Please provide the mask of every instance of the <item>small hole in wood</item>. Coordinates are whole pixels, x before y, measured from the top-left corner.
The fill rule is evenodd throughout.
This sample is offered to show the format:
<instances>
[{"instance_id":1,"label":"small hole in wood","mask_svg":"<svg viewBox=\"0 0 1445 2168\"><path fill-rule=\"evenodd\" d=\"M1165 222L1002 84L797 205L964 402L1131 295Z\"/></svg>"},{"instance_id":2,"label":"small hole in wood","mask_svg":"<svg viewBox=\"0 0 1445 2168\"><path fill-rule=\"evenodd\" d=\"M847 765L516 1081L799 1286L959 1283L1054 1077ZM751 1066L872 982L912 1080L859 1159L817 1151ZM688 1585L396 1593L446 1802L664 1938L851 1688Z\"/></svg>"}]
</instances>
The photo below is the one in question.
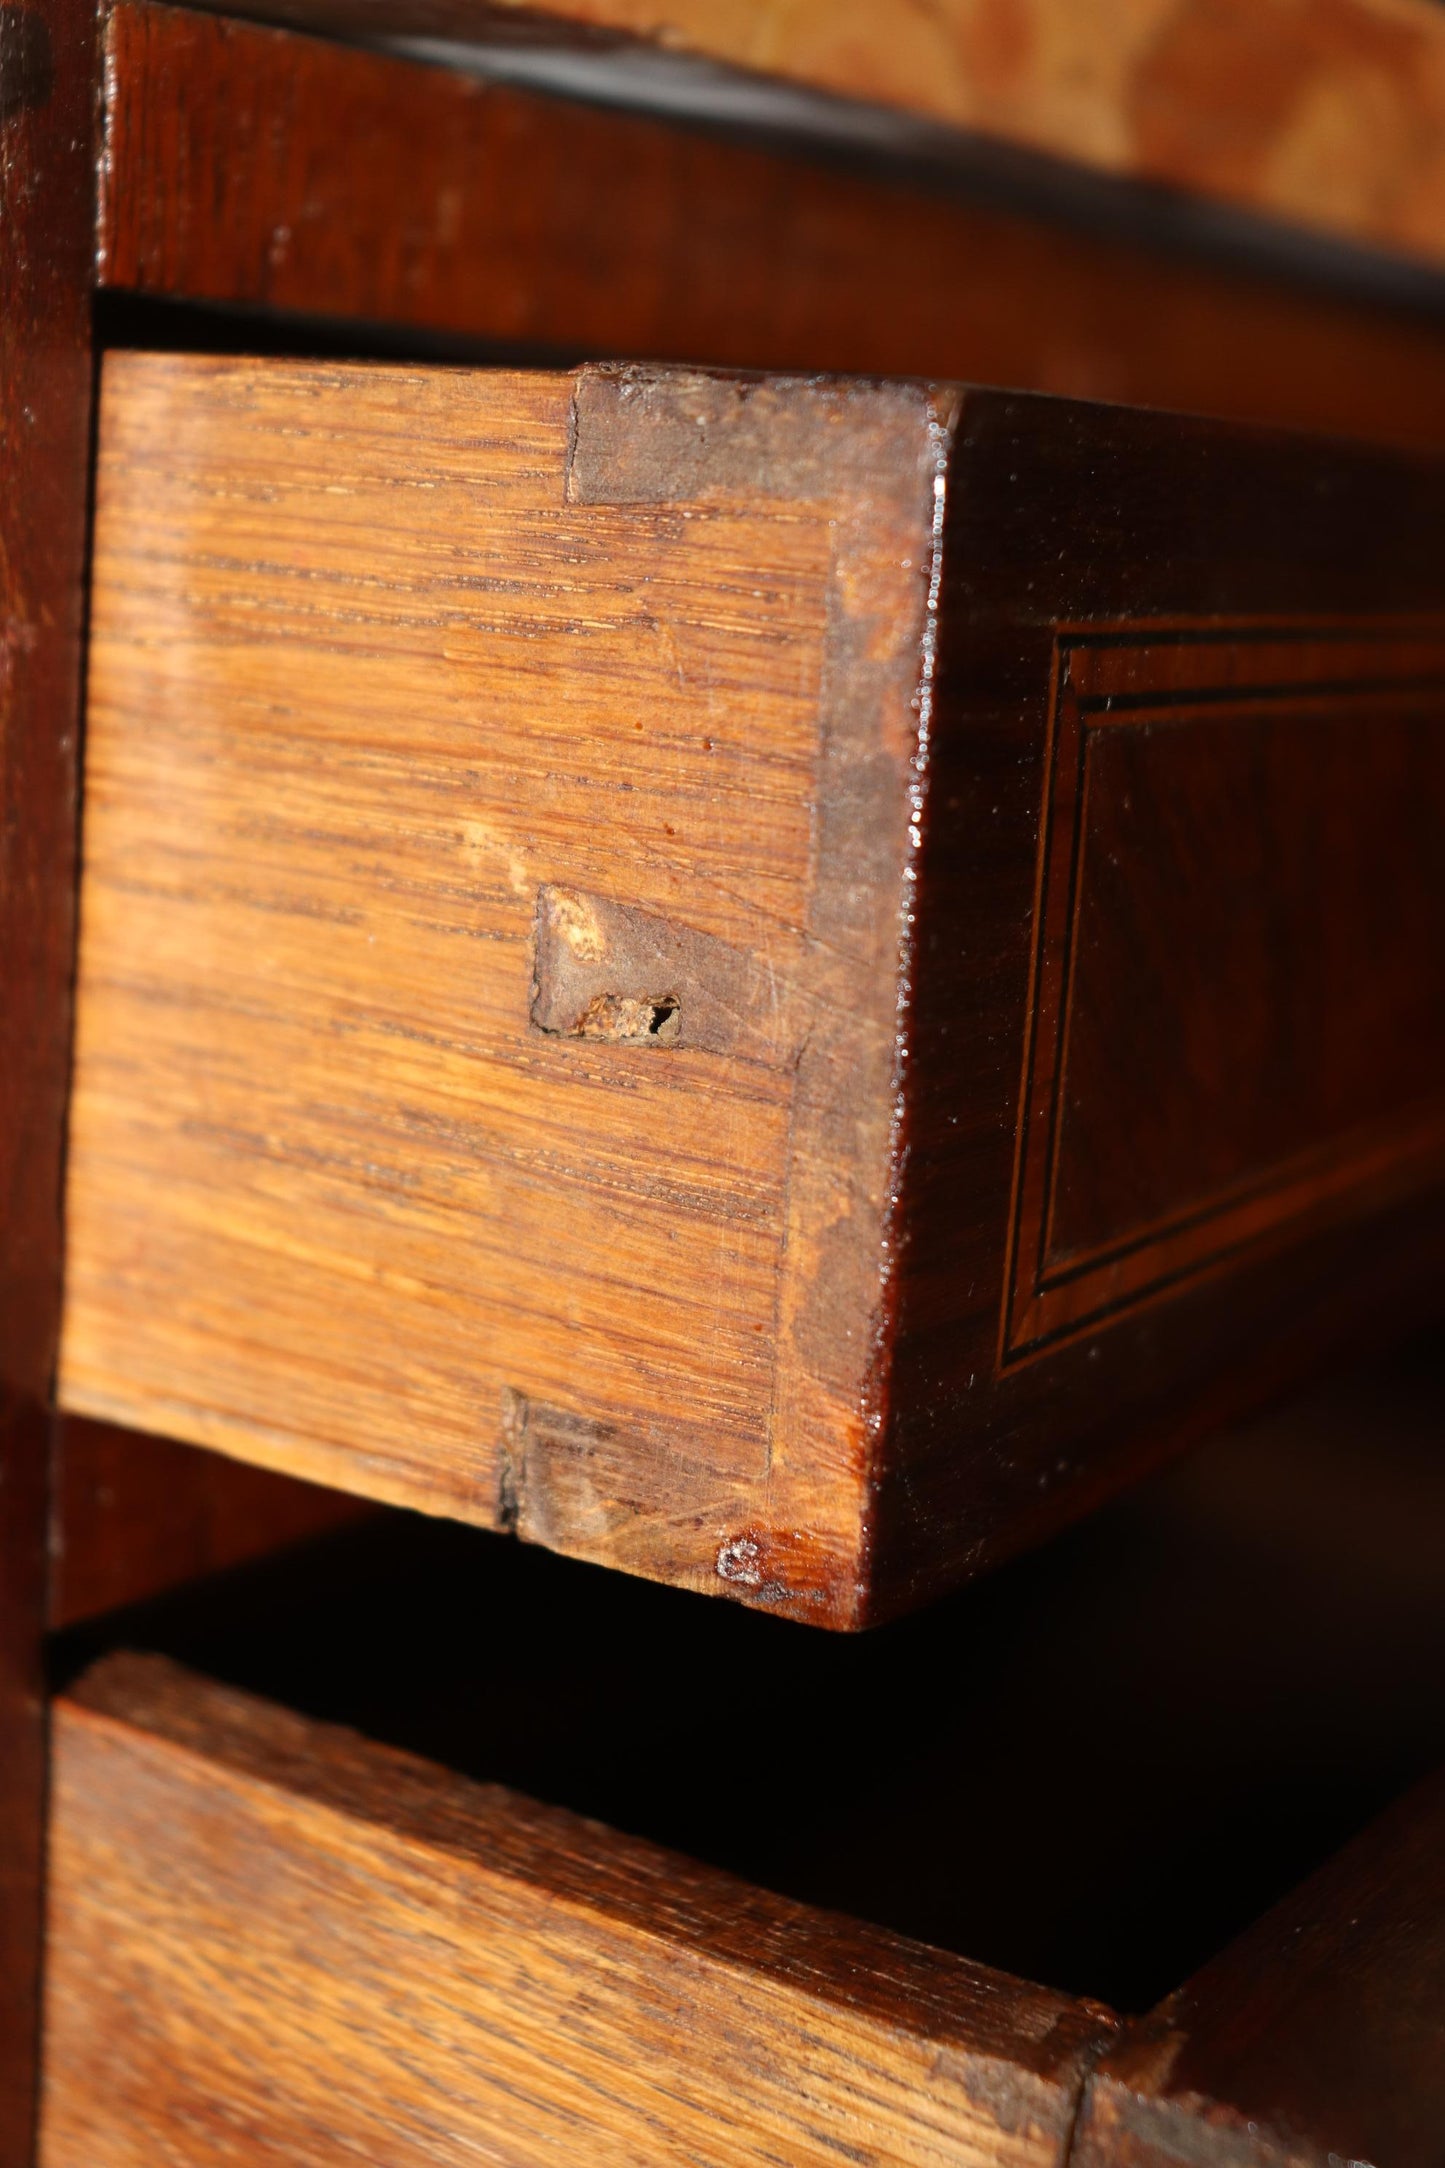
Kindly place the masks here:
<instances>
[{"instance_id":1,"label":"small hole in wood","mask_svg":"<svg viewBox=\"0 0 1445 2168\"><path fill-rule=\"evenodd\" d=\"M647 999L607 992L593 997L570 1028L575 1035L622 1044L673 1044L679 1039L681 1028L680 1001L671 994Z\"/></svg>"}]
</instances>

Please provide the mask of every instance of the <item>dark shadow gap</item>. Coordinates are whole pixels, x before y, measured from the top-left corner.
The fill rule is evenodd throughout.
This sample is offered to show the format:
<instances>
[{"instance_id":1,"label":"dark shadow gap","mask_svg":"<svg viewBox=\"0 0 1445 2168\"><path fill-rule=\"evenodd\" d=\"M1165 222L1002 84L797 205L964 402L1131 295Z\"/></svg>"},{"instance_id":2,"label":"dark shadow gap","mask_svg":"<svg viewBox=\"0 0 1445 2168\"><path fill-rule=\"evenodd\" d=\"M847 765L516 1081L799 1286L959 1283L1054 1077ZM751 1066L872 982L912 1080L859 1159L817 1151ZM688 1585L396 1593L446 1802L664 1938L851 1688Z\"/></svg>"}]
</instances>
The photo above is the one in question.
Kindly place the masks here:
<instances>
[{"instance_id":1,"label":"dark shadow gap","mask_svg":"<svg viewBox=\"0 0 1445 2168\"><path fill-rule=\"evenodd\" d=\"M111 1646L157 1648L211 1674L483 1779L498 1780L731 1869L769 1888L862 1917L1026 1977L1136 2010L1151 2006L1445 1754L1445 1343L1434 1342L1257 1428L1217 1441L1051 1544L924 1614L859 1638L833 1636L528 1549L505 1538L396 1512L60 1637L53 1654L62 1681Z\"/></svg>"}]
</instances>

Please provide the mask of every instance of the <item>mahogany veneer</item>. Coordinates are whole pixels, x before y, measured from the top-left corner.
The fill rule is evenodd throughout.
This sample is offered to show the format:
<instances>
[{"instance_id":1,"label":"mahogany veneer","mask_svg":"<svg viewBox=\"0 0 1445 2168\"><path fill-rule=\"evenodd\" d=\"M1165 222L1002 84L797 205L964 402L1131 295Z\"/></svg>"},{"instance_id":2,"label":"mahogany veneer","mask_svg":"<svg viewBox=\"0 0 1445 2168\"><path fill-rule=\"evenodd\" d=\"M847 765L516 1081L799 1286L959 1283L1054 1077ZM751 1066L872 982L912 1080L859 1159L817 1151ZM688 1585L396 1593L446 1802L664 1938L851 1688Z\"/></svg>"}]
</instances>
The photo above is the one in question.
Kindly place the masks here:
<instances>
[{"instance_id":1,"label":"mahogany veneer","mask_svg":"<svg viewBox=\"0 0 1445 2168\"><path fill-rule=\"evenodd\" d=\"M1094 205L902 123L877 163L834 155L547 96L381 51L145 3L0 0L0 1935L0 2168L32 2168L46 1795L54 1802L47 2161L441 2158L884 2158L1025 2164L1433 2162L1442 2120L1439 1790L1423 1794L1153 2015L1120 2032L1104 2010L804 1906L177 1673L121 1659L61 1706L51 1792L42 1629L96 1614L393 1497L812 1621L856 1625L922 1599L1076 1508L1162 1446L1431 1299L1441 1270L1440 477L1426 466L997 396L592 372L576 380L117 361L103 435L66 1393L98 1416L54 1417L94 337L236 339L297 343L507 342L512 350L960 377L1440 444L1443 332L1424 273L1302 255L1267 281L1243 219L1191 238L1188 206ZM1344 236L1437 259L1441 28L1419 0L1232 10L1149 0L1149 39L1103 80L1042 34L1022 67L948 3L878 71L835 10L793 9L774 66ZM764 1710L792 1729L785 1666L768 1661L695 1713L719 1825L779 1815ZM325 1575L287 1664L310 1676L328 1631L416 1714L442 1687L434 1650L364 1589L374 1639L325 1616ZM258 0L254 12L361 36L494 31L498 10L441 0ZM1046 1775L991 1808L1038 1888L1057 1771L1079 1778L1053 1677L1019 1697ZM583 1726L606 1727L605 1647L534 1613ZM759 62L758 15L701 0L669 26L720 58ZM837 1642L675 1598L701 1622L872 1661L896 1711L886 1644ZM1272 1542L1319 1500L1314 1449L1296 1479L1250 1494ZM634 1824L662 1813L646 1627ZM564 25L656 29L625 0L540 0ZM989 1853L940 1791L960 1887ZM513 1569L582 1572L435 1525ZM1386 1703L1426 1667L1417 1643L1379 1674ZM1113 1817L1138 1905L1157 1885ZM1334 1692L1314 1651L1290 1705ZM488 1660L515 1629L499 1573ZM314 1590L312 1552L266 1568ZM1366 1729L1365 1788L1391 1750ZM541 1757L565 1726L542 1694Z\"/></svg>"},{"instance_id":2,"label":"mahogany veneer","mask_svg":"<svg viewBox=\"0 0 1445 2168\"><path fill-rule=\"evenodd\" d=\"M48 0L44 8L0 4L0 2165L26 2168L33 2141L38 2026L46 1718L42 1649L46 1595L50 1406L60 1310L60 1197L74 948L76 799L93 378L89 300L93 250L95 16L85 0Z\"/></svg>"},{"instance_id":3,"label":"mahogany veneer","mask_svg":"<svg viewBox=\"0 0 1445 2168\"><path fill-rule=\"evenodd\" d=\"M659 42L671 58L718 63L836 97L892 106L905 116L948 129L968 129L1074 163L1218 200L1371 246L1439 261L1445 134L1445 28L1428 0L1277 0L1242 7L1225 0L1098 0L1086 15L1051 0L1003 0L985 9L972 0L786 0L333 0L252 0L256 15L353 36L485 41L499 35L580 44L635 38Z\"/></svg>"},{"instance_id":4,"label":"mahogany veneer","mask_svg":"<svg viewBox=\"0 0 1445 2168\"><path fill-rule=\"evenodd\" d=\"M905 166L857 171L793 143L741 141L662 116L581 103L390 55L143 0L118 0L107 14L95 274L101 287L148 298L303 314L338 337L441 333L558 353L961 379L1440 447L1445 440L1445 322L1430 306L1367 305L1347 287L1201 250L1184 230L1151 241L1018 206L1006 187L961 192Z\"/></svg>"}]
</instances>

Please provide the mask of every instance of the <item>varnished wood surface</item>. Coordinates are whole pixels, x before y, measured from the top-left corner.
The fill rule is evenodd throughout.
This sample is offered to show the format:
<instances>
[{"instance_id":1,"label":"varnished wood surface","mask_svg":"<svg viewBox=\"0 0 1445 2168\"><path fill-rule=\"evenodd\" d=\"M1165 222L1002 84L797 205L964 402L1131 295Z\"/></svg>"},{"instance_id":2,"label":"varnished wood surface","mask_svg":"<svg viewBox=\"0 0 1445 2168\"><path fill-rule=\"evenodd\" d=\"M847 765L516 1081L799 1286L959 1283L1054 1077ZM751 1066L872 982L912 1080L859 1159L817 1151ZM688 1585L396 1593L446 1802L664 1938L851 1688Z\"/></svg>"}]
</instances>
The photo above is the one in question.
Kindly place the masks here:
<instances>
[{"instance_id":1,"label":"varnished wood surface","mask_svg":"<svg viewBox=\"0 0 1445 2168\"><path fill-rule=\"evenodd\" d=\"M1101 2013L886 1935L788 1903L554 1809L463 1780L145 1658L118 1657L58 1706L43 2136L44 2168L121 2168L175 2156L194 2168L223 2163L448 2162L568 2163L861 2161L1018 2168L1062 2162L1085 2063L1111 2030Z\"/></svg>"},{"instance_id":2,"label":"varnished wood surface","mask_svg":"<svg viewBox=\"0 0 1445 2168\"><path fill-rule=\"evenodd\" d=\"M1341 2160L1387 2163L1393 2168L1433 2168L1445 2129L1445 1776L1444 1772L1415 1791L1146 2020L1131 2028L1090 2082L1071 2157L1076 2168L1171 2168L1178 2160L1214 2157L1254 2168L1330 2168Z\"/></svg>"},{"instance_id":3,"label":"varnished wood surface","mask_svg":"<svg viewBox=\"0 0 1445 2168\"><path fill-rule=\"evenodd\" d=\"M1354 301L1298 279L1232 268L1178 240L1152 246L916 182L726 140L684 125L473 80L443 69L178 9L121 0L109 14L98 270L103 285L143 295L377 322L580 355L938 377L1153 405L1428 444L1445 443L1445 329L1432 315Z\"/></svg>"},{"instance_id":4,"label":"varnished wood surface","mask_svg":"<svg viewBox=\"0 0 1445 2168\"><path fill-rule=\"evenodd\" d=\"M1093 1487L1316 1363L1345 1334L1361 1343L1435 1311L1442 1258L1441 908L1431 812L1442 794L1441 562L1445 474L1298 438L1226 438L1192 422L1004 398L964 403L945 540L938 686L915 907L910 1056L892 1431L875 1524L876 1553L900 1592L948 1523L973 1529L977 1561Z\"/></svg>"},{"instance_id":5,"label":"varnished wood surface","mask_svg":"<svg viewBox=\"0 0 1445 2168\"><path fill-rule=\"evenodd\" d=\"M1442 472L1432 464L1004 395L603 370L563 376L124 356L108 366L99 479L79 1035L69 1160L65 1406L827 1624L855 1625L920 1599L1029 1538L1198 1425L1433 1300L1445 1161L1444 902L1430 810L1445 787ZM945 484L937 650L926 628Z\"/></svg>"},{"instance_id":6,"label":"varnished wood surface","mask_svg":"<svg viewBox=\"0 0 1445 2168\"><path fill-rule=\"evenodd\" d=\"M292 367L112 356L98 491L86 841L85 988L71 1129L65 1404L397 1501L513 1525L536 1540L841 1620L858 1601L871 1350L889 1174L895 969L940 430L931 396L914 388L729 386L725 381ZM569 938L627 993L684 998L676 1043L621 1045L542 1027L539 890L566 893ZM663 957L611 952L607 898L672 931Z\"/></svg>"},{"instance_id":7,"label":"varnished wood surface","mask_svg":"<svg viewBox=\"0 0 1445 2168\"><path fill-rule=\"evenodd\" d=\"M1224 1257L1336 1181L1356 1182L1370 1157L1439 1145L1445 1034L1438 960L1445 946L1445 900L1433 878L1445 784L1445 639L1241 628L1233 636L1135 633L1060 642L1046 803L1006 1352L1018 1358ZM1238 835L1243 805L1262 844Z\"/></svg>"},{"instance_id":8,"label":"varnished wood surface","mask_svg":"<svg viewBox=\"0 0 1445 2168\"><path fill-rule=\"evenodd\" d=\"M837 96L878 104L1132 180L1177 189L1357 243L1441 262L1445 194L1445 25L1429 0L1180 0L1114 0L1083 13L1059 0L845 0L528 0L250 0L247 13L344 33L481 39L545 26L559 39L616 33Z\"/></svg>"},{"instance_id":9,"label":"varnished wood surface","mask_svg":"<svg viewBox=\"0 0 1445 2168\"><path fill-rule=\"evenodd\" d=\"M76 782L91 384L89 297L93 211L92 168L93 14L82 0L0 7L0 2165L28 2168L34 2119L45 1740L40 1640L44 1622L49 1401L59 1322L61 1146L67 1078L74 918Z\"/></svg>"},{"instance_id":10,"label":"varnished wood surface","mask_svg":"<svg viewBox=\"0 0 1445 2168\"><path fill-rule=\"evenodd\" d=\"M144 1600L183 1582L222 1570L351 1520L367 1509L348 1494L321 1489L220 1455L104 1423L61 1417L56 1424L53 1442L48 1623L53 1631Z\"/></svg>"}]
</instances>

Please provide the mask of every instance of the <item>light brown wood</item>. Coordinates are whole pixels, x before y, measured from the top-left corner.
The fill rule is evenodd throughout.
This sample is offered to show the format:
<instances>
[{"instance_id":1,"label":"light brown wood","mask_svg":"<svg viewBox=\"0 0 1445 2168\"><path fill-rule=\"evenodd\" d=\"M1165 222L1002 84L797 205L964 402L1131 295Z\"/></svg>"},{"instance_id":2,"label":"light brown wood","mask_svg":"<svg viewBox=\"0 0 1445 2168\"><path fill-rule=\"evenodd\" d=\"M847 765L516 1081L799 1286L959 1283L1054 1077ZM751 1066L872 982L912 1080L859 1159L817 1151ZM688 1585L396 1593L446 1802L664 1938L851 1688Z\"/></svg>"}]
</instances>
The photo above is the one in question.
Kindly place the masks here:
<instances>
[{"instance_id":1,"label":"light brown wood","mask_svg":"<svg viewBox=\"0 0 1445 2168\"><path fill-rule=\"evenodd\" d=\"M335 2164L587 2164L886 2163L933 2168L1045 2168L1061 2163L1087 2061L1112 2031L1104 2013L889 1935L783 1901L577 1818L459 1778L145 1658L113 1658L57 1708L42 2159L45 2168Z\"/></svg>"},{"instance_id":2,"label":"light brown wood","mask_svg":"<svg viewBox=\"0 0 1445 2168\"><path fill-rule=\"evenodd\" d=\"M1445 22L1432 0L1111 0L1082 9L1066 0L405 0L256 0L255 14L318 27L483 40L519 17L542 21L561 37L611 32L839 97L892 107L949 129L967 130L1128 179L1167 186L1342 239L1439 263L1445 256Z\"/></svg>"},{"instance_id":3,"label":"light brown wood","mask_svg":"<svg viewBox=\"0 0 1445 2168\"><path fill-rule=\"evenodd\" d=\"M871 1341L884 1249L909 796L943 433L929 393L853 386L734 387L717 379L294 367L125 354L107 364L96 530L79 1041L71 1132L64 1404L392 1500L517 1528L524 1536L840 1622L853 1614L863 1567ZM683 997L677 1045L609 1043L542 1009L560 942L628 994Z\"/></svg>"}]
</instances>

